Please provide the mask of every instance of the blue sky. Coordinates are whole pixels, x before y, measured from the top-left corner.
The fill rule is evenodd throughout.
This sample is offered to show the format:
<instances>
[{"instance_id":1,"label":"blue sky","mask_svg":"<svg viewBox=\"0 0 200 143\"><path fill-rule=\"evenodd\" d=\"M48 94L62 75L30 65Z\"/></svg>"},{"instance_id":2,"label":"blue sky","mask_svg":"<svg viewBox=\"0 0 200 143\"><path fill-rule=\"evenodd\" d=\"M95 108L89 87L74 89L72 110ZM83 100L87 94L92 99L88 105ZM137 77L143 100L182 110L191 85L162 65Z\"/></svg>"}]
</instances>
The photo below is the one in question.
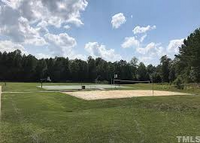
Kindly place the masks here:
<instances>
[{"instance_id":1,"label":"blue sky","mask_svg":"<svg viewBox=\"0 0 200 143\"><path fill-rule=\"evenodd\" d=\"M109 61L113 61L123 59L128 61L134 56L146 64L158 64L161 56L165 54L172 58L178 52L178 48L186 37L197 28L200 28L200 8L199 10L200 0L169 0L165 1L155 0L151 1L143 0L85 0L62 0L58 1L48 0L37 0L37 3L33 0L0 0L0 51L12 51L19 48L24 54L32 54L39 58L61 56L68 57L72 59L76 58L87 59L88 56L99 57ZM13 20L7 20L9 16Z\"/></svg>"}]
</instances>

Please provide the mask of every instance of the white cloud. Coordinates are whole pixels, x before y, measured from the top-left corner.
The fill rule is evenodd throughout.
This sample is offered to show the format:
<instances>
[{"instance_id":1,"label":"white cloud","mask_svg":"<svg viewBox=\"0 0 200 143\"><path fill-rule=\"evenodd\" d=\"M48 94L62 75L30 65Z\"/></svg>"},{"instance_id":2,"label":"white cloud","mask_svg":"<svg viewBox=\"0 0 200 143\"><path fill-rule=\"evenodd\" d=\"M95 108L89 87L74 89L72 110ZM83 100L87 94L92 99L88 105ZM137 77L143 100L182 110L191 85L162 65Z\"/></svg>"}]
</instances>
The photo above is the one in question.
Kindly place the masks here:
<instances>
[{"instance_id":1,"label":"white cloud","mask_svg":"<svg viewBox=\"0 0 200 143\"><path fill-rule=\"evenodd\" d=\"M159 60L161 56L159 56L154 53L150 53L146 55L141 55L138 57L139 61L140 61L146 64L147 65L151 64L156 65L157 65L161 62Z\"/></svg>"},{"instance_id":2,"label":"white cloud","mask_svg":"<svg viewBox=\"0 0 200 143\"><path fill-rule=\"evenodd\" d=\"M160 46L155 48L156 50L157 55L160 57L166 54L165 51L164 47Z\"/></svg>"},{"instance_id":3,"label":"white cloud","mask_svg":"<svg viewBox=\"0 0 200 143\"><path fill-rule=\"evenodd\" d=\"M136 49L137 52L144 55L145 54L146 54L151 51L155 49L156 48L156 44L152 42L150 43L144 48L139 47L137 48Z\"/></svg>"},{"instance_id":4,"label":"white cloud","mask_svg":"<svg viewBox=\"0 0 200 143\"><path fill-rule=\"evenodd\" d=\"M80 54L78 54L72 50L70 53L69 52L67 57L71 59L78 59L87 60L87 56ZM54 55L54 53L50 52L48 54L44 53L37 53L36 56L38 59L47 58L52 58L56 56L61 56L59 55Z\"/></svg>"},{"instance_id":5,"label":"white cloud","mask_svg":"<svg viewBox=\"0 0 200 143\"><path fill-rule=\"evenodd\" d=\"M76 54L73 48L77 45L76 40L72 37L70 37L67 33L53 34L49 34L50 26L54 26L57 28L61 28L69 29L68 23L78 26L84 25L81 19L81 12L85 10L88 4L87 0L37 0L38 1L32 0L0 0L0 36L2 37L11 43L17 43L14 45L21 45L22 47L31 46L42 46L45 48L47 45L51 52L49 55L54 56L64 56L73 57L77 56L81 57L81 54ZM45 54L39 52L39 56L44 56Z\"/></svg>"},{"instance_id":6,"label":"white cloud","mask_svg":"<svg viewBox=\"0 0 200 143\"><path fill-rule=\"evenodd\" d=\"M76 40L72 37L71 37L66 33L62 33L58 35L48 33L44 36L46 41L49 43L48 47L50 51L51 51L54 56L60 56L71 57L73 52L73 48L77 45Z\"/></svg>"},{"instance_id":7,"label":"white cloud","mask_svg":"<svg viewBox=\"0 0 200 143\"><path fill-rule=\"evenodd\" d=\"M120 60L122 57L118 54L116 54L114 49L106 49L106 46L105 45L101 45L97 43L99 42L90 42L85 45L85 49L89 54L91 56L95 58L98 57L100 57L104 59L109 61L113 61Z\"/></svg>"},{"instance_id":8,"label":"white cloud","mask_svg":"<svg viewBox=\"0 0 200 143\"><path fill-rule=\"evenodd\" d=\"M157 44L152 42L150 43L144 48L138 48L137 51L139 54L139 59L142 63L143 62L148 65L149 64L158 64L159 62L160 57L164 55L165 55L164 48L160 46L159 45L161 44Z\"/></svg>"},{"instance_id":9,"label":"white cloud","mask_svg":"<svg viewBox=\"0 0 200 143\"><path fill-rule=\"evenodd\" d=\"M126 37L124 41L121 46L123 48L137 47L141 44L140 43L135 37Z\"/></svg>"},{"instance_id":10,"label":"white cloud","mask_svg":"<svg viewBox=\"0 0 200 143\"><path fill-rule=\"evenodd\" d=\"M120 13L116 14L113 16L112 17L111 23L113 28L117 29L118 28L127 21L126 20L126 19L124 15L122 14L124 13Z\"/></svg>"},{"instance_id":11,"label":"white cloud","mask_svg":"<svg viewBox=\"0 0 200 143\"><path fill-rule=\"evenodd\" d=\"M132 30L134 34L146 33L147 31L151 30L156 29L156 28L155 24L154 26L147 25L149 26L143 27L137 26Z\"/></svg>"},{"instance_id":12,"label":"white cloud","mask_svg":"<svg viewBox=\"0 0 200 143\"><path fill-rule=\"evenodd\" d=\"M43 37L41 37L37 29L30 26L27 19L26 19L22 17L21 17L18 19L19 23L19 29L20 33L24 36L23 39L24 44L30 44L38 46L42 46L46 44L47 44L45 40L44 41Z\"/></svg>"},{"instance_id":13,"label":"white cloud","mask_svg":"<svg viewBox=\"0 0 200 143\"><path fill-rule=\"evenodd\" d=\"M140 43L141 41L142 43L147 36L147 34L143 35L140 39Z\"/></svg>"},{"instance_id":14,"label":"white cloud","mask_svg":"<svg viewBox=\"0 0 200 143\"><path fill-rule=\"evenodd\" d=\"M151 30L156 29L156 25L152 26L149 25L145 27L136 26L133 31L134 34L139 34L141 35L136 35L132 37L126 37L124 41L121 46L123 48L128 48L133 47L135 51L135 54L138 56L139 60L147 64L153 63L158 65L160 57L164 55L168 55L170 58L174 58L174 55L178 53L179 51L179 47L183 44L183 40L185 39L177 39L169 41L169 42L168 46L164 47L160 44L162 43L157 43L151 42L146 45L145 43L144 45L144 41L147 36L147 32Z\"/></svg>"},{"instance_id":15,"label":"white cloud","mask_svg":"<svg viewBox=\"0 0 200 143\"><path fill-rule=\"evenodd\" d=\"M147 44L144 44L144 41L147 36L147 32L150 30L156 29L156 26L149 26L149 25L145 27L136 26L133 31L134 34L139 34L141 35L136 35L132 37L126 37L124 40L124 41L121 46L123 48L130 48L130 47L134 48L135 53L138 57L140 61L146 63L144 64L148 64L152 63L157 64L159 60L159 59L162 55L167 54L164 52L166 52L164 48L162 47L160 43L157 43L151 42Z\"/></svg>"},{"instance_id":16,"label":"white cloud","mask_svg":"<svg viewBox=\"0 0 200 143\"><path fill-rule=\"evenodd\" d=\"M29 54L27 52L22 45L14 43L13 43L10 41L6 41L8 40L4 41L0 41L0 52L4 52L4 51L8 52L12 52L18 49L19 50L24 54Z\"/></svg>"},{"instance_id":17,"label":"white cloud","mask_svg":"<svg viewBox=\"0 0 200 143\"><path fill-rule=\"evenodd\" d=\"M30 0L3 0L4 4L17 11L21 14L19 15L26 18L30 21L34 21L41 20L47 21L50 24L58 24L59 22L63 23L69 21L70 23L74 23L74 21L76 21L75 24L78 21L82 23L80 19L80 11L84 11L88 4L89 3L85 0L61 0L57 1L53 0L36 0L38 1Z\"/></svg>"},{"instance_id":18,"label":"white cloud","mask_svg":"<svg viewBox=\"0 0 200 143\"><path fill-rule=\"evenodd\" d=\"M41 9L41 13L46 13L45 15L51 16L48 18L49 17L44 17L44 19L45 19L53 24L54 23L57 25L57 24L66 22L67 23L72 23L78 26L82 25L83 24L81 20L80 19L80 11L84 11L88 4L89 3L85 0L61 0L57 1L53 0L41 0L41 1L43 8L46 8L45 11L42 11ZM55 23L57 21L59 21L59 23ZM54 21L51 20L54 19Z\"/></svg>"},{"instance_id":19,"label":"white cloud","mask_svg":"<svg viewBox=\"0 0 200 143\"><path fill-rule=\"evenodd\" d=\"M72 54L72 59L81 59L86 61L87 60L87 56L85 55L79 54L75 54L75 52L73 56Z\"/></svg>"},{"instance_id":20,"label":"white cloud","mask_svg":"<svg viewBox=\"0 0 200 143\"><path fill-rule=\"evenodd\" d=\"M170 53L177 54L179 51L179 47L183 44L183 40L185 39L174 39L176 40L172 40L170 41L168 46L167 47L167 52Z\"/></svg>"},{"instance_id":21,"label":"white cloud","mask_svg":"<svg viewBox=\"0 0 200 143\"><path fill-rule=\"evenodd\" d=\"M13 42L17 42L23 44L29 44L40 45L44 45L45 43L44 39L42 38L36 28L33 28L29 23L28 19L21 17L19 11L16 10L11 8L12 7L7 6L3 5L5 6L1 6L0 13L0 35L1 35L13 41Z\"/></svg>"},{"instance_id":22,"label":"white cloud","mask_svg":"<svg viewBox=\"0 0 200 143\"><path fill-rule=\"evenodd\" d=\"M50 33L49 32L48 27L47 29L48 23L45 21L40 21L37 25L37 31L38 31L42 34Z\"/></svg>"},{"instance_id":23,"label":"white cloud","mask_svg":"<svg viewBox=\"0 0 200 143\"><path fill-rule=\"evenodd\" d=\"M176 40L171 40L168 45L168 46L164 48L164 47L160 45L162 44L152 42L150 43L145 47L144 48L140 47L136 48L137 53L141 54L140 55L139 60L147 64L154 63L154 65L157 60L157 63L156 64L160 63L159 62L160 57L164 55L166 55L171 58L174 58L174 55L178 53L179 52L179 48L183 43L183 39L174 39Z\"/></svg>"},{"instance_id":24,"label":"white cloud","mask_svg":"<svg viewBox=\"0 0 200 143\"><path fill-rule=\"evenodd\" d=\"M84 25L82 21L80 19L72 17L73 18L71 18L65 22L70 23L72 23L76 25L78 27L82 26L83 25Z\"/></svg>"},{"instance_id":25,"label":"white cloud","mask_svg":"<svg viewBox=\"0 0 200 143\"><path fill-rule=\"evenodd\" d=\"M37 55L36 53L36 58L41 59L42 59L45 58L43 59L49 58L52 56L42 53L38 53Z\"/></svg>"},{"instance_id":26,"label":"white cloud","mask_svg":"<svg viewBox=\"0 0 200 143\"><path fill-rule=\"evenodd\" d=\"M0 0L9 6L15 9L17 6L17 4L22 0Z\"/></svg>"},{"instance_id":27,"label":"white cloud","mask_svg":"<svg viewBox=\"0 0 200 143\"><path fill-rule=\"evenodd\" d=\"M79 26L83 25L83 23L80 19L80 12L85 10L87 6L88 2L85 0L61 0L57 1L53 0L36 0L38 1L30 0L3 0L0 4L0 34L7 37L16 42L24 42L28 37L30 41L30 38L41 39L39 34L40 32L43 34L48 32L47 26L52 25L59 28L63 25L61 24L69 23L76 24L74 25Z\"/></svg>"},{"instance_id":28,"label":"white cloud","mask_svg":"<svg viewBox=\"0 0 200 143\"><path fill-rule=\"evenodd\" d=\"M136 34L140 33L144 35L139 36L141 35L138 36L140 37L135 36L131 37L126 37L124 41L121 46L123 48L127 48L134 47L138 48L142 45L143 45L142 43L147 36L146 32L150 30L151 30L156 28L155 24L154 26L150 26L148 25L147 27L143 27L137 26L134 28L133 33Z\"/></svg>"},{"instance_id":29,"label":"white cloud","mask_svg":"<svg viewBox=\"0 0 200 143\"><path fill-rule=\"evenodd\" d=\"M164 48L162 47L160 43L156 43L152 42L148 44L144 47L138 47L136 48L136 52L142 55L149 56L150 55L161 56L165 54Z\"/></svg>"},{"instance_id":30,"label":"white cloud","mask_svg":"<svg viewBox=\"0 0 200 143\"><path fill-rule=\"evenodd\" d=\"M156 58L151 55L146 55L148 56L140 56L139 58L140 62L142 62L146 64L147 65L151 63L152 65L151 60L152 62L153 58Z\"/></svg>"},{"instance_id":31,"label":"white cloud","mask_svg":"<svg viewBox=\"0 0 200 143\"><path fill-rule=\"evenodd\" d=\"M69 25L65 25L64 28L67 30L71 28Z\"/></svg>"}]
</instances>

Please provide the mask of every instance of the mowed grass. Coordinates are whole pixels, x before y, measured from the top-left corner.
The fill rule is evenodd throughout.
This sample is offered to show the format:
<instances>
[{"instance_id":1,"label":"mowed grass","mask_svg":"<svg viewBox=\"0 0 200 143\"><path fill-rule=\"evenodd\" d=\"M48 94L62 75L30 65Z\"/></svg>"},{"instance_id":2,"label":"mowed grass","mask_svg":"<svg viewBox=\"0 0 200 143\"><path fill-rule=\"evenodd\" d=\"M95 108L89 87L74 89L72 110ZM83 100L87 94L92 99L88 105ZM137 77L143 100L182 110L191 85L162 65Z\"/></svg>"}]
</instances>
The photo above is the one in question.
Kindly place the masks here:
<instances>
[{"instance_id":1,"label":"mowed grass","mask_svg":"<svg viewBox=\"0 0 200 143\"><path fill-rule=\"evenodd\" d=\"M37 87L40 86L40 83L25 83L11 82L7 82L5 86L5 83L0 83L1 87L2 85L2 90L5 92L32 92L41 91L44 89Z\"/></svg>"},{"instance_id":2,"label":"mowed grass","mask_svg":"<svg viewBox=\"0 0 200 143\"><path fill-rule=\"evenodd\" d=\"M130 88L121 88L117 89L116 87L116 90L153 90L151 89L157 90L172 91L179 92L183 92L187 93L200 95L200 85L198 86L193 86L195 85L188 86L183 90L178 90L174 85L166 84L167 83L163 84L159 83L160 84L153 84L153 87L151 83L147 84L123 84L120 86L125 86ZM41 92L46 90L40 87L41 84L39 83L27 83L11 82L7 82L6 85L2 82L0 82L0 84L2 87L4 92ZM76 85L90 85L95 83L43 83L44 86L59 86ZM113 88L109 89L112 90L113 90Z\"/></svg>"},{"instance_id":3,"label":"mowed grass","mask_svg":"<svg viewBox=\"0 0 200 143\"><path fill-rule=\"evenodd\" d=\"M157 90L170 91L181 92L193 94L200 95L200 85L189 84L184 87L186 88L182 89L184 90L178 89L172 84L164 83L157 83L153 84L149 83L150 84L126 84L123 86L128 86L132 88L130 89L137 90Z\"/></svg>"},{"instance_id":4,"label":"mowed grass","mask_svg":"<svg viewBox=\"0 0 200 143\"><path fill-rule=\"evenodd\" d=\"M17 94L9 93L4 93L2 99L2 117L0 125L0 142L3 143L60 143L130 143L134 142L159 143L167 143L178 142L176 136L199 136L200 130L200 96L184 96L162 97L145 97L125 99L91 101L83 100L60 93L53 92L55 93L23 93ZM21 83L22 88L26 91L26 87L33 90L35 89L35 83L29 84ZM14 86L9 89L16 89Z\"/></svg>"},{"instance_id":5,"label":"mowed grass","mask_svg":"<svg viewBox=\"0 0 200 143\"><path fill-rule=\"evenodd\" d=\"M14 82L6 82L6 86L5 83L1 82L0 81L0 85L3 87L3 91L6 92L33 92L44 91L44 89L39 87L42 85L39 83L30 83ZM43 83L44 86L51 86L51 85L53 86L54 85L58 86L61 85L59 86L66 85L64 86L69 85L74 85L91 84L93 83Z\"/></svg>"}]
</instances>

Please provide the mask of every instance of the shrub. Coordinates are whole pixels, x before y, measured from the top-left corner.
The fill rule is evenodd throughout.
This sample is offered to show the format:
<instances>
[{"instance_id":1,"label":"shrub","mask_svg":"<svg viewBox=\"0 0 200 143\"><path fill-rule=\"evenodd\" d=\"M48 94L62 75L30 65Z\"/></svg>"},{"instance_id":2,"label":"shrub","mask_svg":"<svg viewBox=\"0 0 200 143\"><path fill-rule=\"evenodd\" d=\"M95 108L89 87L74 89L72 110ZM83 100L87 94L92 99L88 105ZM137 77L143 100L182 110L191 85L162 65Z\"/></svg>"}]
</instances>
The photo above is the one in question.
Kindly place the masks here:
<instances>
[{"instance_id":1,"label":"shrub","mask_svg":"<svg viewBox=\"0 0 200 143\"><path fill-rule=\"evenodd\" d=\"M176 88L179 89L184 89L184 86L182 78L178 77L174 82Z\"/></svg>"}]
</instances>

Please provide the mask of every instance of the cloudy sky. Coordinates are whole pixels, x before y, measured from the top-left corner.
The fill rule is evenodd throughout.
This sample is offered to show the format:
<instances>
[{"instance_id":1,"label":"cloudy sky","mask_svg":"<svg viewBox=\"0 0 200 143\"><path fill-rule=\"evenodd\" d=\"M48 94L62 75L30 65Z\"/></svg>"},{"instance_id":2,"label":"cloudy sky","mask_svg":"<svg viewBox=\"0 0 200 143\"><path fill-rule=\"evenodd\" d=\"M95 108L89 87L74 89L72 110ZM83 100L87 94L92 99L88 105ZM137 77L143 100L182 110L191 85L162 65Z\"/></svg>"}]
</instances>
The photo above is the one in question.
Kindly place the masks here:
<instances>
[{"instance_id":1,"label":"cloudy sky","mask_svg":"<svg viewBox=\"0 0 200 143\"><path fill-rule=\"evenodd\" d=\"M45 58L59 56L69 57L71 59L77 58L86 59L90 55L94 57L101 57L106 60L113 61L123 59L128 61L134 56L146 64L158 64L161 56L166 54L171 57L178 52L178 48L186 37L197 28L200 27L200 0L169 0L165 1L157 0L150 1L144 0L0 0L0 51L5 51L9 52L19 48L24 54L32 54L39 58Z\"/></svg>"}]
</instances>

